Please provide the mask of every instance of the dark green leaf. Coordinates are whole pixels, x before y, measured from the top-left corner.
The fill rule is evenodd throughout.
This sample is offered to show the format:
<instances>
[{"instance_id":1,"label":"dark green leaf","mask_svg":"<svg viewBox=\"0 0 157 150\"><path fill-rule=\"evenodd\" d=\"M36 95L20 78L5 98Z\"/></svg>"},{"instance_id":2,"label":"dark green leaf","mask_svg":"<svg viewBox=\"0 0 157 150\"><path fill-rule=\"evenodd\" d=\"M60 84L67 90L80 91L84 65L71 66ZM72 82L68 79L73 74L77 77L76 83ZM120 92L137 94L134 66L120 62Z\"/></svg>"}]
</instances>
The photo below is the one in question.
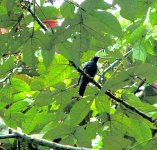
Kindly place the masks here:
<instances>
[{"instance_id":1,"label":"dark green leaf","mask_svg":"<svg viewBox=\"0 0 157 150\"><path fill-rule=\"evenodd\" d=\"M108 113L110 112L110 104L111 106L110 101L108 97L109 96L104 95L102 96L98 96L95 101L95 104L98 112L101 113L105 112Z\"/></svg>"},{"instance_id":2,"label":"dark green leaf","mask_svg":"<svg viewBox=\"0 0 157 150\"><path fill-rule=\"evenodd\" d=\"M50 67L48 66L51 65L53 59L54 53L54 49L50 49L52 50L42 50L42 53L44 64L46 67Z\"/></svg>"},{"instance_id":3,"label":"dark green leaf","mask_svg":"<svg viewBox=\"0 0 157 150\"><path fill-rule=\"evenodd\" d=\"M60 10L62 14L63 17L68 18L74 18L75 13L74 15L75 6L74 5L67 2L64 2L61 7Z\"/></svg>"},{"instance_id":4,"label":"dark green leaf","mask_svg":"<svg viewBox=\"0 0 157 150\"><path fill-rule=\"evenodd\" d=\"M77 129L74 135L77 140L77 144L82 147L91 147L91 140L96 138L96 132L101 129L101 125L97 122L92 122L88 124L87 123L86 128L82 127L82 126L77 128Z\"/></svg>"},{"instance_id":5,"label":"dark green leaf","mask_svg":"<svg viewBox=\"0 0 157 150\"><path fill-rule=\"evenodd\" d=\"M72 127L64 124L58 124L57 127L53 128L53 129L46 133L44 137L49 138L52 140L53 139L60 138L64 138L70 135L71 133L72 135L73 129L74 128L70 128Z\"/></svg>"},{"instance_id":6,"label":"dark green leaf","mask_svg":"<svg viewBox=\"0 0 157 150\"><path fill-rule=\"evenodd\" d=\"M0 66L0 75L2 75L10 71L15 67L14 62L14 57L13 56L9 58L3 63L4 64Z\"/></svg>"},{"instance_id":7,"label":"dark green leaf","mask_svg":"<svg viewBox=\"0 0 157 150\"><path fill-rule=\"evenodd\" d=\"M34 41L33 43L34 40L33 39L29 39L26 43L25 47L24 45L23 53L24 57L23 55L24 59L24 62L27 63L25 64L32 68L34 68L36 66L37 60L37 56L36 58L35 53L36 47Z\"/></svg>"},{"instance_id":8,"label":"dark green leaf","mask_svg":"<svg viewBox=\"0 0 157 150\"><path fill-rule=\"evenodd\" d=\"M84 24L88 27L96 32L101 33L99 34L104 33L106 33L104 32L111 34L112 34L121 38L123 37L121 36L123 36L121 27L116 17L111 14L111 13L104 11L96 12L96 11L94 12L90 15L88 15L84 14L83 19Z\"/></svg>"},{"instance_id":9,"label":"dark green leaf","mask_svg":"<svg viewBox=\"0 0 157 150\"><path fill-rule=\"evenodd\" d=\"M72 108L70 112L70 119L71 125L74 125L72 126L79 124L85 117L88 113L90 109L91 105L91 103L86 101L87 100L83 99L79 101L72 107Z\"/></svg>"},{"instance_id":10,"label":"dark green leaf","mask_svg":"<svg viewBox=\"0 0 157 150\"><path fill-rule=\"evenodd\" d=\"M145 18L148 9L151 3L151 1L149 2L138 0L124 0L126 1L120 0L115 0L114 3L116 3L121 7L121 11L120 12L121 16L127 19L132 21L139 17L143 17L144 16Z\"/></svg>"},{"instance_id":11,"label":"dark green leaf","mask_svg":"<svg viewBox=\"0 0 157 150\"><path fill-rule=\"evenodd\" d=\"M53 93L49 91L43 91L42 93L41 91L35 99L35 105L40 106L50 105L51 104L53 100L52 101L53 95Z\"/></svg>"}]
</instances>

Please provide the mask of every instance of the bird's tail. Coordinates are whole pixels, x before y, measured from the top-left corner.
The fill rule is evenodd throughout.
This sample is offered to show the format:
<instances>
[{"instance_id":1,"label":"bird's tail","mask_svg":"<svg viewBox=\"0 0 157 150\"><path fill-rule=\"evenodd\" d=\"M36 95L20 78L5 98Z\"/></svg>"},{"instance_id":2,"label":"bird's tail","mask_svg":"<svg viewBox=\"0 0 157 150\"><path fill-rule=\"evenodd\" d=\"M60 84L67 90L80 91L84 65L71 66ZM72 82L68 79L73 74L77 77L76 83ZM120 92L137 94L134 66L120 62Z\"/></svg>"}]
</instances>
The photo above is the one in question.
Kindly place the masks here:
<instances>
[{"instance_id":1,"label":"bird's tail","mask_svg":"<svg viewBox=\"0 0 157 150\"><path fill-rule=\"evenodd\" d=\"M87 84L81 84L79 90L79 95L83 97Z\"/></svg>"}]
</instances>

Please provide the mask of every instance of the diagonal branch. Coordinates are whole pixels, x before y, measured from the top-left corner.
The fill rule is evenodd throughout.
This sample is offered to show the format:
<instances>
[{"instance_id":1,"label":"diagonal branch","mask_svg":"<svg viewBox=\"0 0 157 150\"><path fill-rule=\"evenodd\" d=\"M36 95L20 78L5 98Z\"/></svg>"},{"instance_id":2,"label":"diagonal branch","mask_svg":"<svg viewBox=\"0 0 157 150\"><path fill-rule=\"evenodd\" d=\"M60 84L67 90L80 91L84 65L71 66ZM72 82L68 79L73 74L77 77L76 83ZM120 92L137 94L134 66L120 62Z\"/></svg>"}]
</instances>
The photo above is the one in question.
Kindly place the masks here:
<instances>
[{"instance_id":1,"label":"diagonal branch","mask_svg":"<svg viewBox=\"0 0 157 150\"><path fill-rule=\"evenodd\" d=\"M49 147L54 149L55 150L62 150L60 149L65 150L91 150L86 148L75 147L67 145L64 145L53 142L47 140L34 137L31 136L15 130L11 129L9 129L11 134L1 135L0 134L0 139L13 138L20 138L28 142L32 142L31 143L43 146Z\"/></svg>"},{"instance_id":2,"label":"diagonal branch","mask_svg":"<svg viewBox=\"0 0 157 150\"><path fill-rule=\"evenodd\" d=\"M45 25L44 25L36 15L34 12L33 14L33 12L30 7L30 5L27 9L30 13L32 16L37 22L44 31L47 31L48 30Z\"/></svg>"},{"instance_id":3,"label":"diagonal branch","mask_svg":"<svg viewBox=\"0 0 157 150\"><path fill-rule=\"evenodd\" d=\"M0 80L0 83L6 82L9 78L10 79L13 74L18 70L33 70L30 68L13 68L13 69L9 71L11 72L7 74L4 78Z\"/></svg>"},{"instance_id":4,"label":"diagonal branch","mask_svg":"<svg viewBox=\"0 0 157 150\"><path fill-rule=\"evenodd\" d=\"M30 7L30 3L28 1L27 7L26 5L25 9L27 9L27 10L37 22L44 31L45 31L49 30L47 28L41 21L38 17L32 10ZM23 1L23 0L19 0L21 4Z\"/></svg>"},{"instance_id":5,"label":"diagonal branch","mask_svg":"<svg viewBox=\"0 0 157 150\"><path fill-rule=\"evenodd\" d=\"M112 92L108 90L104 92L106 93L105 94L117 102L118 102L127 108L133 111L134 112L135 112L142 117L146 119L152 123L156 122L154 121L156 120L152 120L154 119L143 112L139 110L135 107L127 103L127 102L120 98L118 98L111 93ZM85 73L84 72L83 70L82 70L73 63L75 62L69 61L72 66L80 73L87 77L90 81L92 83L99 89L103 88L102 87L102 86L99 85L95 80Z\"/></svg>"}]
</instances>

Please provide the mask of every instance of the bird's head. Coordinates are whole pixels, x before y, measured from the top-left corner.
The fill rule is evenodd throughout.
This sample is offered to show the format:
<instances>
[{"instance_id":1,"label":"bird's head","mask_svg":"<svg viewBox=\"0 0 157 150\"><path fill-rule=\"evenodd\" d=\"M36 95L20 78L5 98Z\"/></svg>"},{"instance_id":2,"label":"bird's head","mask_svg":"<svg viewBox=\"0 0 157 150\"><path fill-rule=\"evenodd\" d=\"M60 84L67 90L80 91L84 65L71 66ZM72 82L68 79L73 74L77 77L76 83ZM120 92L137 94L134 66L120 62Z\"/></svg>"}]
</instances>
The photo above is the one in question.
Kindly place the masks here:
<instances>
[{"instance_id":1,"label":"bird's head","mask_svg":"<svg viewBox=\"0 0 157 150\"><path fill-rule=\"evenodd\" d=\"M96 62L97 62L100 57L96 56L95 56L90 60Z\"/></svg>"}]
</instances>

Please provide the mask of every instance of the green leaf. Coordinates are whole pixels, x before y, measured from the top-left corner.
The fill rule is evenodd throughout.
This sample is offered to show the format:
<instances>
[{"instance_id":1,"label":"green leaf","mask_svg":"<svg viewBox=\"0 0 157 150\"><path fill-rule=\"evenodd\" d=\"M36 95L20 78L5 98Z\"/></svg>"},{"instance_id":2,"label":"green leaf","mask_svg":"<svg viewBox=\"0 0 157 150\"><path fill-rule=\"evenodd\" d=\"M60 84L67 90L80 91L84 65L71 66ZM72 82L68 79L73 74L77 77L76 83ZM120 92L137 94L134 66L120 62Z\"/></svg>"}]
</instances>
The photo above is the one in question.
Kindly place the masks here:
<instances>
[{"instance_id":1,"label":"green leaf","mask_svg":"<svg viewBox=\"0 0 157 150\"><path fill-rule=\"evenodd\" d=\"M24 100L16 102L11 106L12 112L18 112L22 111L27 108L27 106L30 104Z\"/></svg>"},{"instance_id":2,"label":"green leaf","mask_svg":"<svg viewBox=\"0 0 157 150\"><path fill-rule=\"evenodd\" d=\"M14 62L14 57L12 56L8 58L0 67L0 75L2 75L10 71L15 67Z\"/></svg>"},{"instance_id":3,"label":"green leaf","mask_svg":"<svg viewBox=\"0 0 157 150\"><path fill-rule=\"evenodd\" d=\"M48 19L54 19L58 18L59 14L60 16L59 10L55 7L51 5L52 6L46 6L48 7L42 6L41 5L39 9L36 9L36 14L41 20L45 20L45 18Z\"/></svg>"},{"instance_id":4,"label":"green leaf","mask_svg":"<svg viewBox=\"0 0 157 150\"><path fill-rule=\"evenodd\" d=\"M0 9L1 15L6 14L7 10L6 7L2 6L2 5L1 3Z\"/></svg>"},{"instance_id":5,"label":"green leaf","mask_svg":"<svg viewBox=\"0 0 157 150\"><path fill-rule=\"evenodd\" d=\"M60 8L60 10L62 14L63 17L68 18L74 18L75 13L74 15L75 6L74 5L67 2L64 2Z\"/></svg>"},{"instance_id":6,"label":"green leaf","mask_svg":"<svg viewBox=\"0 0 157 150\"><path fill-rule=\"evenodd\" d=\"M105 112L108 113L110 112L110 104L111 106L110 101L108 97L109 96L104 95L102 96L97 96L95 102L96 107L98 112L101 113Z\"/></svg>"},{"instance_id":7,"label":"green leaf","mask_svg":"<svg viewBox=\"0 0 157 150\"><path fill-rule=\"evenodd\" d=\"M74 43L71 43L69 42L59 45L58 46L60 53L69 60L73 61L76 65L76 66L80 66L80 51L78 47L81 43L80 42L79 40L75 40Z\"/></svg>"},{"instance_id":8,"label":"green leaf","mask_svg":"<svg viewBox=\"0 0 157 150\"><path fill-rule=\"evenodd\" d=\"M94 12L90 15L84 14L83 17L83 22L85 25L86 26L98 33L106 33L104 32L111 34L112 34L121 38L123 37L121 36L123 36L121 27L116 17L111 14L111 13L104 11L96 12L96 11Z\"/></svg>"},{"instance_id":9,"label":"green leaf","mask_svg":"<svg viewBox=\"0 0 157 150\"><path fill-rule=\"evenodd\" d=\"M127 101L130 105L135 107L140 110L147 113L148 111L148 113L153 111L157 110L157 107L151 105L147 103L144 103L139 100L139 98L134 95L127 95L128 100Z\"/></svg>"},{"instance_id":10,"label":"green leaf","mask_svg":"<svg viewBox=\"0 0 157 150\"><path fill-rule=\"evenodd\" d=\"M140 61L145 62L147 55L145 48L142 44L143 43L138 42L137 41L133 47L133 58L134 62L136 60L142 60Z\"/></svg>"},{"instance_id":11,"label":"green leaf","mask_svg":"<svg viewBox=\"0 0 157 150\"><path fill-rule=\"evenodd\" d=\"M92 139L94 139L96 137L96 133L101 129L101 125L97 122L92 122L88 124L87 124L85 128L81 126L77 128L76 133L75 131L74 136L77 140L77 142L78 146L83 147L91 147Z\"/></svg>"},{"instance_id":12,"label":"green leaf","mask_svg":"<svg viewBox=\"0 0 157 150\"><path fill-rule=\"evenodd\" d=\"M48 67L51 65L53 58L54 54L54 50L52 49L50 50L42 50L42 53L44 64L47 68Z\"/></svg>"},{"instance_id":13,"label":"green leaf","mask_svg":"<svg viewBox=\"0 0 157 150\"><path fill-rule=\"evenodd\" d=\"M44 137L52 140L53 139L60 138L64 138L72 134L73 130L73 128L72 127L65 124L58 124L57 127L56 127L52 129L48 132L46 133Z\"/></svg>"},{"instance_id":14,"label":"green leaf","mask_svg":"<svg viewBox=\"0 0 157 150\"><path fill-rule=\"evenodd\" d=\"M36 65L37 61L37 57L35 55L36 46L33 39L32 38L30 39L26 42L26 44L23 49L23 53L24 61L26 64L27 65L32 68L34 68Z\"/></svg>"},{"instance_id":15,"label":"green leaf","mask_svg":"<svg viewBox=\"0 0 157 150\"><path fill-rule=\"evenodd\" d=\"M74 137L70 135L61 140L60 144L67 145L75 145L76 142Z\"/></svg>"},{"instance_id":16,"label":"green leaf","mask_svg":"<svg viewBox=\"0 0 157 150\"><path fill-rule=\"evenodd\" d=\"M151 138L153 139L148 139L150 140L146 141L141 144L136 145L131 148L133 150L142 150L140 149L145 150L156 150L157 144L156 138Z\"/></svg>"},{"instance_id":17,"label":"green leaf","mask_svg":"<svg viewBox=\"0 0 157 150\"><path fill-rule=\"evenodd\" d=\"M151 139L152 138L152 134L150 129L148 125L144 122L138 121L140 120L130 119L131 123L130 126L132 126L132 130L134 135L136 138L138 143L140 144L148 139Z\"/></svg>"},{"instance_id":18,"label":"green leaf","mask_svg":"<svg viewBox=\"0 0 157 150\"><path fill-rule=\"evenodd\" d=\"M15 89L19 91L24 91L22 92L28 91L28 93L31 89L29 85L27 83L20 79L14 78L13 77L11 82L13 89Z\"/></svg>"},{"instance_id":19,"label":"green leaf","mask_svg":"<svg viewBox=\"0 0 157 150\"><path fill-rule=\"evenodd\" d=\"M103 138L105 145L104 143L103 150L110 150L108 149L115 150L116 149L117 150L128 149L130 144L131 144L131 141L128 139L123 138L125 137L120 136L116 135L118 136L110 135L106 135L108 136L105 136L104 140Z\"/></svg>"},{"instance_id":20,"label":"green leaf","mask_svg":"<svg viewBox=\"0 0 157 150\"><path fill-rule=\"evenodd\" d=\"M40 0L40 5L42 6L45 2L45 0Z\"/></svg>"},{"instance_id":21,"label":"green leaf","mask_svg":"<svg viewBox=\"0 0 157 150\"><path fill-rule=\"evenodd\" d=\"M57 84L59 82L63 82L63 81L71 76L72 76L72 68L70 68L67 64L69 63L63 56L58 54L57 56L56 54L53 60L53 64L49 67L49 73L46 69L46 75L44 79L47 86L51 86Z\"/></svg>"},{"instance_id":22,"label":"green leaf","mask_svg":"<svg viewBox=\"0 0 157 150\"><path fill-rule=\"evenodd\" d=\"M64 87L63 85L61 90L60 88L57 92L58 94L52 97L55 99L57 105L59 105L59 109L62 111L66 111L65 110L69 111L69 108L70 110L72 106L73 108L73 103L75 103L75 100L72 100L75 92L77 95L78 89L76 88L68 89L64 88Z\"/></svg>"},{"instance_id":23,"label":"green leaf","mask_svg":"<svg viewBox=\"0 0 157 150\"><path fill-rule=\"evenodd\" d=\"M39 132L42 129L48 124L53 121L53 123L56 119L55 114L49 113L47 113L47 107L32 107L25 115L25 120L22 125L23 129L23 131L27 133L31 133L33 131ZM43 130L42 134L46 133ZM49 130L52 129L52 125L51 128ZM58 123L56 122L55 122L56 124ZM46 130L48 131L48 129Z\"/></svg>"},{"instance_id":24,"label":"green leaf","mask_svg":"<svg viewBox=\"0 0 157 150\"><path fill-rule=\"evenodd\" d=\"M132 32L134 33L131 33L131 34L128 41L131 43L134 43L138 40L143 38L144 34L146 31L146 26L143 25L139 27Z\"/></svg>"},{"instance_id":25,"label":"green leaf","mask_svg":"<svg viewBox=\"0 0 157 150\"><path fill-rule=\"evenodd\" d=\"M151 3L151 2L149 3L148 1L148 3L144 1L138 0L115 0L114 3L119 5L121 9L120 13L122 17L123 17L129 20L134 21L136 18L146 16L147 11Z\"/></svg>"},{"instance_id":26,"label":"green leaf","mask_svg":"<svg viewBox=\"0 0 157 150\"><path fill-rule=\"evenodd\" d=\"M12 13L14 7L16 3L16 1L14 0L7 0L6 3L7 10L9 14Z\"/></svg>"},{"instance_id":27,"label":"green leaf","mask_svg":"<svg viewBox=\"0 0 157 150\"><path fill-rule=\"evenodd\" d=\"M7 103L11 101L12 101L12 90L11 85L6 85L6 86L0 89L0 100L3 104L3 102Z\"/></svg>"},{"instance_id":28,"label":"green leaf","mask_svg":"<svg viewBox=\"0 0 157 150\"><path fill-rule=\"evenodd\" d=\"M14 102L22 100L26 98L27 91L26 93L25 91L23 92L17 93L13 95L13 100Z\"/></svg>"},{"instance_id":29,"label":"green leaf","mask_svg":"<svg viewBox=\"0 0 157 150\"><path fill-rule=\"evenodd\" d=\"M88 50L90 46L90 39L89 34L85 27L81 24L80 25L78 28L80 32L80 33L75 35L74 38L69 41L62 43L57 45L57 49L58 48L60 53L69 60L73 61L77 66L80 66L80 59L82 55L82 53Z\"/></svg>"},{"instance_id":30,"label":"green leaf","mask_svg":"<svg viewBox=\"0 0 157 150\"><path fill-rule=\"evenodd\" d=\"M10 110L9 108L6 112L6 117L4 118L8 120L7 121L5 119L5 122L7 122L8 125L10 121L11 123L12 121L12 127L14 128L18 126L19 127L23 126L22 125L22 122L24 122L25 118L23 113L19 112L12 112L11 114L12 118L8 117L10 116Z\"/></svg>"},{"instance_id":31,"label":"green leaf","mask_svg":"<svg viewBox=\"0 0 157 150\"><path fill-rule=\"evenodd\" d=\"M0 27L3 27L4 28L12 26L16 24L18 20L18 19L20 16L20 14L15 14L17 15L13 14L12 14L8 16L7 14L2 14L4 15L0 15Z\"/></svg>"},{"instance_id":32,"label":"green leaf","mask_svg":"<svg viewBox=\"0 0 157 150\"><path fill-rule=\"evenodd\" d=\"M112 126L114 127L112 131L112 133L115 132L114 134L116 135L119 134L123 135L127 133L127 135L132 136L130 137L134 137L138 144L139 144L143 143L149 139L153 138L152 137L151 131L149 126L142 120L144 119L138 118L139 119L130 117L129 118L127 117L123 114L116 114L118 115L111 116L111 117L113 121L112 122Z\"/></svg>"},{"instance_id":33,"label":"green leaf","mask_svg":"<svg viewBox=\"0 0 157 150\"><path fill-rule=\"evenodd\" d=\"M31 108L25 115L25 121L23 121L22 126L23 133L24 132L29 133L35 128L36 122L37 122L36 117L38 113L37 108L35 107Z\"/></svg>"},{"instance_id":34,"label":"green leaf","mask_svg":"<svg viewBox=\"0 0 157 150\"><path fill-rule=\"evenodd\" d=\"M35 33L34 31L33 40L34 44L37 44L37 47L39 47L43 50L52 51L54 54L54 45L52 44L54 44L53 40L54 36L53 36L52 32L49 31L45 32L45 33L39 30L38 29Z\"/></svg>"},{"instance_id":35,"label":"green leaf","mask_svg":"<svg viewBox=\"0 0 157 150\"><path fill-rule=\"evenodd\" d=\"M114 90L118 90L118 89L123 87L128 84L128 83L130 80L129 73L126 71L122 71L116 74L112 77L107 80L104 84L99 93L100 95L104 93L105 93L105 91L109 90L107 89Z\"/></svg>"},{"instance_id":36,"label":"green leaf","mask_svg":"<svg viewBox=\"0 0 157 150\"><path fill-rule=\"evenodd\" d=\"M156 54L155 53L153 45L150 40L146 40L148 41L145 41L144 46L145 47L148 54L152 55Z\"/></svg>"},{"instance_id":37,"label":"green leaf","mask_svg":"<svg viewBox=\"0 0 157 150\"><path fill-rule=\"evenodd\" d=\"M41 90L45 88L45 85L44 80L38 78L33 80L32 79L31 85L30 85L32 90Z\"/></svg>"},{"instance_id":38,"label":"green leaf","mask_svg":"<svg viewBox=\"0 0 157 150\"><path fill-rule=\"evenodd\" d=\"M55 44L60 43L66 42L69 38L71 38L72 35L75 34L76 30L78 30L80 25L79 26L81 19L81 17L79 16L77 16L73 19L67 19L63 22L62 27L58 31L54 33L54 40L53 40ZM68 28L66 27L69 26Z\"/></svg>"},{"instance_id":39,"label":"green leaf","mask_svg":"<svg viewBox=\"0 0 157 150\"><path fill-rule=\"evenodd\" d=\"M35 99L35 105L38 106L44 106L49 105L53 102L52 97L53 99L53 93L49 91L42 91L42 93L41 91Z\"/></svg>"},{"instance_id":40,"label":"green leaf","mask_svg":"<svg viewBox=\"0 0 157 150\"><path fill-rule=\"evenodd\" d=\"M96 4L95 1L96 0L88 0L84 1L81 5L81 9L82 8L88 13L92 12L94 10L99 9L103 9L101 10L106 9L110 9L108 8L113 7L111 5L105 2L103 1L105 0L97 0Z\"/></svg>"},{"instance_id":41,"label":"green leaf","mask_svg":"<svg viewBox=\"0 0 157 150\"><path fill-rule=\"evenodd\" d=\"M108 47L108 46L112 45L112 41L110 36L106 35L107 36L102 36L94 33L89 30L87 31L90 32L91 35L93 36L91 40L90 49L95 50L100 50L100 48Z\"/></svg>"},{"instance_id":42,"label":"green leaf","mask_svg":"<svg viewBox=\"0 0 157 150\"><path fill-rule=\"evenodd\" d=\"M128 70L130 71L127 72L131 72L129 73L134 74L140 77L142 77L147 78L156 76L157 72L156 67L151 64L147 63L143 63L145 64L141 64L134 67Z\"/></svg>"},{"instance_id":43,"label":"green leaf","mask_svg":"<svg viewBox=\"0 0 157 150\"><path fill-rule=\"evenodd\" d=\"M156 19L157 10L155 9L153 10L151 10L149 15L149 19L152 26L156 25L157 23L157 17Z\"/></svg>"},{"instance_id":44,"label":"green leaf","mask_svg":"<svg viewBox=\"0 0 157 150\"><path fill-rule=\"evenodd\" d=\"M77 125L83 120L90 110L91 104L91 102L88 102L84 99L82 99L76 103L72 108L70 112L70 121L72 126Z\"/></svg>"}]
</instances>

